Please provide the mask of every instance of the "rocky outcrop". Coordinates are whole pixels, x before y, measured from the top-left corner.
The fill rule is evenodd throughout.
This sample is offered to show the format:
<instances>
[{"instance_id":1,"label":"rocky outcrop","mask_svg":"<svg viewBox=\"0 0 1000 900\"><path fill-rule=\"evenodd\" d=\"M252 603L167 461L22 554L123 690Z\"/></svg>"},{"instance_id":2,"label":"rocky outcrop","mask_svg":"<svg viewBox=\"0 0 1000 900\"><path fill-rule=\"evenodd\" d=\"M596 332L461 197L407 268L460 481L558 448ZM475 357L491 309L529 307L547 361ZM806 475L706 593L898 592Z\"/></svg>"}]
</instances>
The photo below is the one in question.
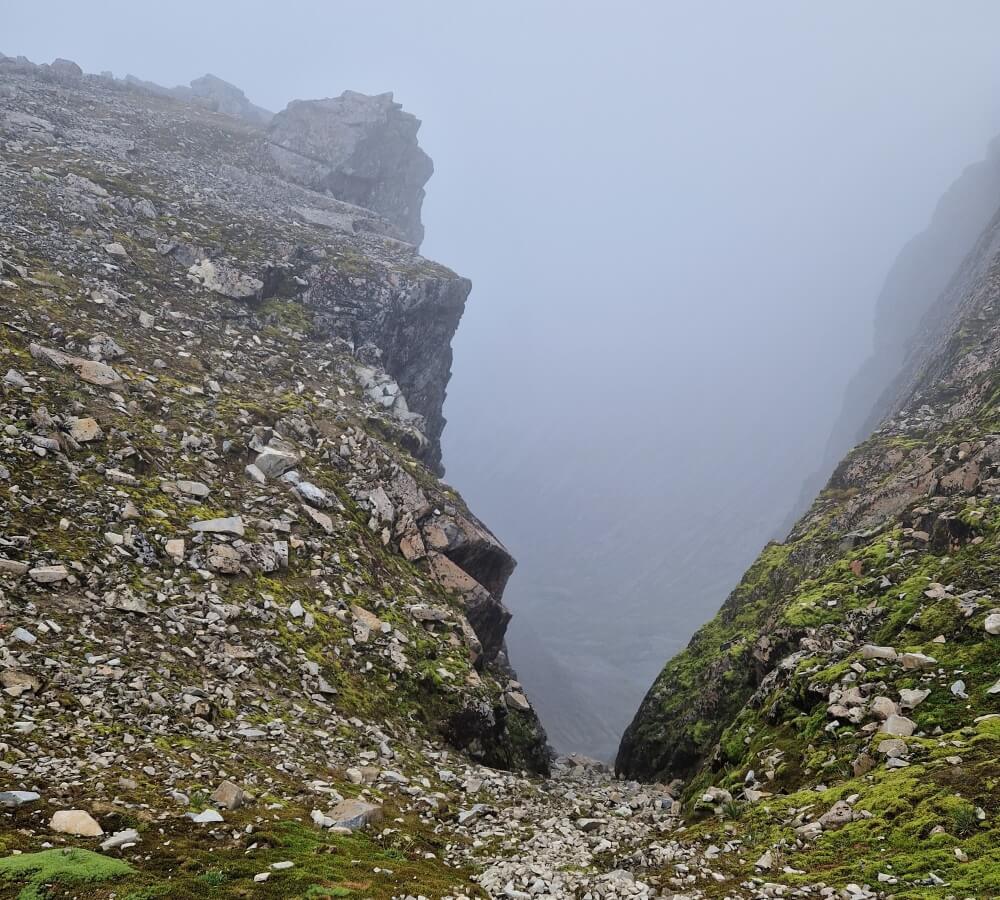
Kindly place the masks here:
<instances>
[{"instance_id":1,"label":"rocky outcrop","mask_svg":"<svg viewBox=\"0 0 1000 900\"><path fill-rule=\"evenodd\" d=\"M425 184L433 172L432 162L416 142L420 121L394 101L391 93L370 96L346 90L339 98L308 101L295 101L273 118L267 133L270 154L283 177L312 189L326 192L343 201L374 210L397 227L402 238L418 246L424 237L420 217Z\"/></svg>"},{"instance_id":2,"label":"rocky outcrop","mask_svg":"<svg viewBox=\"0 0 1000 900\"><path fill-rule=\"evenodd\" d=\"M212 110L257 126L266 126L273 116L271 112L252 103L241 89L209 73L191 81L188 86L180 85L168 88L151 81L142 79L130 74L125 76L122 83L130 87L144 92L206 107Z\"/></svg>"}]
</instances>

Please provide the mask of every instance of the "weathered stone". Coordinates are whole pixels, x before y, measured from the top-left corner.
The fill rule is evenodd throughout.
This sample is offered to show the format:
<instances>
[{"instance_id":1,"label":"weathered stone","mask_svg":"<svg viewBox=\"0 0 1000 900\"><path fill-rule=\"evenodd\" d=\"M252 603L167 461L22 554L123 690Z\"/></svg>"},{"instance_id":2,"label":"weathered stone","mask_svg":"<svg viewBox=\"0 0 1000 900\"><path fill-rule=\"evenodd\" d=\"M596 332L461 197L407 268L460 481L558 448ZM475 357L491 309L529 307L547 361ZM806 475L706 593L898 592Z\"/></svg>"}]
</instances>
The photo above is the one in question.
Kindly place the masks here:
<instances>
[{"instance_id":1,"label":"weathered stone","mask_svg":"<svg viewBox=\"0 0 1000 900\"><path fill-rule=\"evenodd\" d=\"M335 827L347 828L353 831L362 828L366 825L379 822L382 818L382 810L380 806L358 800L343 800L330 810L328 814Z\"/></svg>"},{"instance_id":2,"label":"weathered stone","mask_svg":"<svg viewBox=\"0 0 1000 900\"><path fill-rule=\"evenodd\" d=\"M214 544L207 550L207 566L212 570L224 574L239 574L241 567L241 556L237 550L226 544Z\"/></svg>"},{"instance_id":3,"label":"weathered stone","mask_svg":"<svg viewBox=\"0 0 1000 900\"><path fill-rule=\"evenodd\" d=\"M25 694L36 694L42 685L39 679L27 673L12 669L5 669L0 672L0 685L9 696L17 698Z\"/></svg>"},{"instance_id":4,"label":"weathered stone","mask_svg":"<svg viewBox=\"0 0 1000 900\"><path fill-rule=\"evenodd\" d=\"M246 804L246 795L243 789L238 785L231 781L226 780L221 783L212 794L210 798L215 804L223 808L233 810L238 809Z\"/></svg>"},{"instance_id":5,"label":"weathered stone","mask_svg":"<svg viewBox=\"0 0 1000 900\"><path fill-rule=\"evenodd\" d=\"M238 516L220 518L191 522L189 526L192 530L198 532L228 534L242 537L245 533L242 517Z\"/></svg>"},{"instance_id":6,"label":"weathered stone","mask_svg":"<svg viewBox=\"0 0 1000 900\"><path fill-rule=\"evenodd\" d=\"M66 566L62 565L40 566L29 570L28 575L34 581L41 584L56 583L65 580L69 577L69 572Z\"/></svg>"},{"instance_id":7,"label":"weathered stone","mask_svg":"<svg viewBox=\"0 0 1000 900\"><path fill-rule=\"evenodd\" d=\"M11 809L16 809L22 806L38 801L41 798L39 792L15 790L0 792L0 808Z\"/></svg>"},{"instance_id":8,"label":"weathered stone","mask_svg":"<svg viewBox=\"0 0 1000 900\"><path fill-rule=\"evenodd\" d=\"M831 808L818 819L819 824L826 830L836 830L842 827L851 821L854 817L853 809L850 804L842 800L836 802Z\"/></svg>"},{"instance_id":9,"label":"weathered stone","mask_svg":"<svg viewBox=\"0 0 1000 900\"><path fill-rule=\"evenodd\" d=\"M899 691L900 697L900 706L904 709L914 709L930 695L930 689L902 689Z\"/></svg>"},{"instance_id":10,"label":"weathered stone","mask_svg":"<svg viewBox=\"0 0 1000 900\"><path fill-rule=\"evenodd\" d=\"M905 653L900 657L900 661L904 669L917 669L930 667L937 664L937 660L934 658L921 653Z\"/></svg>"},{"instance_id":11,"label":"weathered stone","mask_svg":"<svg viewBox=\"0 0 1000 900\"><path fill-rule=\"evenodd\" d=\"M185 555L185 540L176 538L166 541L164 546L166 554L177 562L182 561Z\"/></svg>"},{"instance_id":12,"label":"weathered stone","mask_svg":"<svg viewBox=\"0 0 1000 900\"><path fill-rule=\"evenodd\" d=\"M526 712L530 710L531 706L527 698L523 692L518 690L508 691L505 695L505 700L509 708L522 712Z\"/></svg>"},{"instance_id":13,"label":"weathered stone","mask_svg":"<svg viewBox=\"0 0 1000 900\"><path fill-rule=\"evenodd\" d=\"M290 449L280 448L268 446L263 449L254 460L254 466L268 478L276 478L298 465L300 458L295 452Z\"/></svg>"},{"instance_id":14,"label":"weathered stone","mask_svg":"<svg viewBox=\"0 0 1000 900\"><path fill-rule=\"evenodd\" d=\"M0 574L7 574L15 576L21 576L27 573L30 567L28 563L23 562L0 557Z\"/></svg>"},{"instance_id":15,"label":"weathered stone","mask_svg":"<svg viewBox=\"0 0 1000 900\"><path fill-rule=\"evenodd\" d=\"M100 844L101 849L106 852L112 849L116 849L139 843L141 839L140 833L135 828L130 828L116 832L106 839Z\"/></svg>"},{"instance_id":16,"label":"weathered stone","mask_svg":"<svg viewBox=\"0 0 1000 900\"><path fill-rule=\"evenodd\" d=\"M103 830L97 821L88 812L81 810L59 810L52 816L49 825L50 829L54 831L84 837L97 837L104 834Z\"/></svg>"},{"instance_id":17,"label":"weathered stone","mask_svg":"<svg viewBox=\"0 0 1000 900\"><path fill-rule=\"evenodd\" d=\"M897 659L898 653L894 648L867 644L860 648L860 655L865 659L879 659L893 661Z\"/></svg>"},{"instance_id":18,"label":"weathered stone","mask_svg":"<svg viewBox=\"0 0 1000 900\"><path fill-rule=\"evenodd\" d=\"M912 735L916 729L916 723L909 719L903 716L892 714L884 721L879 730L890 735L899 735L904 737Z\"/></svg>"},{"instance_id":19,"label":"weathered stone","mask_svg":"<svg viewBox=\"0 0 1000 900\"><path fill-rule=\"evenodd\" d=\"M97 421L93 418L77 418L70 420L69 433L72 438L79 443L86 443L103 438L103 433Z\"/></svg>"},{"instance_id":20,"label":"weathered stone","mask_svg":"<svg viewBox=\"0 0 1000 900\"><path fill-rule=\"evenodd\" d=\"M243 300L252 299L260 295L264 285L262 280L242 273L230 266L208 259L204 259L189 268L188 273L191 279L203 285L206 289L232 299Z\"/></svg>"},{"instance_id":21,"label":"weathered stone","mask_svg":"<svg viewBox=\"0 0 1000 900\"><path fill-rule=\"evenodd\" d=\"M179 480L175 483L177 488L181 493L198 498L206 498L211 492L210 488L202 482L187 480Z\"/></svg>"},{"instance_id":22,"label":"weathered stone","mask_svg":"<svg viewBox=\"0 0 1000 900\"><path fill-rule=\"evenodd\" d=\"M899 711L896 703L889 698L882 696L878 696L873 699L870 706L870 712L876 719L885 720L892 716L896 715Z\"/></svg>"},{"instance_id":23,"label":"weathered stone","mask_svg":"<svg viewBox=\"0 0 1000 900\"><path fill-rule=\"evenodd\" d=\"M303 509L307 516L313 523L317 525L327 534L333 534L334 530L334 526L333 521L330 516L306 504L303 504Z\"/></svg>"}]
</instances>

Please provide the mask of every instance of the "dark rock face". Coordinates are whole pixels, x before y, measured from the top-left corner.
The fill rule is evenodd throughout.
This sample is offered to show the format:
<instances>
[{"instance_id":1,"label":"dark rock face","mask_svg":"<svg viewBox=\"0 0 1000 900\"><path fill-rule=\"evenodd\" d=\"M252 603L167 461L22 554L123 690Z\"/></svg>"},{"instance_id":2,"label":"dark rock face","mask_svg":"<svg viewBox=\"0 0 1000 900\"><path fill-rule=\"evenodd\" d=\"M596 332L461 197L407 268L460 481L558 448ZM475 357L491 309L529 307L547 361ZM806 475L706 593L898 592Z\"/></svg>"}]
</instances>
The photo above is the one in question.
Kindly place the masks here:
<instances>
[{"instance_id":1,"label":"dark rock face","mask_svg":"<svg viewBox=\"0 0 1000 900\"><path fill-rule=\"evenodd\" d=\"M414 266L410 272L394 275L369 265L363 269L337 263L316 270L304 301L317 312L316 324L359 348L372 344L379 352L381 366L400 384L410 409L423 417L429 445L418 455L432 469L441 473L440 438L445 422L442 410L451 373L452 354L450 341L459 323L472 283L439 266Z\"/></svg>"},{"instance_id":2,"label":"dark rock face","mask_svg":"<svg viewBox=\"0 0 1000 900\"><path fill-rule=\"evenodd\" d=\"M294 102L275 116L268 130L269 151L283 177L312 189L326 192L343 201L374 210L395 225L404 239L416 245L422 241L423 229L420 219L425 184L433 172L433 163L416 142L420 121L392 100L392 93L370 96L347 90L339 98Z\"/></svg>"}]
</instances>

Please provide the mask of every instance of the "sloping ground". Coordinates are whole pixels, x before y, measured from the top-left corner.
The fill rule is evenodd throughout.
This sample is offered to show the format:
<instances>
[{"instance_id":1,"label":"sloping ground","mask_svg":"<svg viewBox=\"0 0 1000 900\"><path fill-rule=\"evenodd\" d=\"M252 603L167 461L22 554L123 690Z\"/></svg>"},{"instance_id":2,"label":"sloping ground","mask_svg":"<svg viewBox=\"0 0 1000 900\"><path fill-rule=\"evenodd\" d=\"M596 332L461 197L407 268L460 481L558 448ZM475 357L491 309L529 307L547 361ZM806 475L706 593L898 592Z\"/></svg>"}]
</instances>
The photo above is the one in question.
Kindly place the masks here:
<instances>
[{"instance_id":1,"label":"sloping ground","mask_svg":"<svg viewBox=\"0 0 1000 900\"><path fill-rule=\"evenodd\" d=\"M841 463L826 489L784 543L770 543L719 612L662 671L623 738L616 768L629 778L687 778L685 798L698 805L709 786L728 789L758 846L774 846L772 870L781 858L813 880L817 874L871 882L881 873L896 897L935 896L943 883L977 897L1000 895L1000 601L997 597L1000 562L1000 314L996 307L1000 274L994 221L929 319L899 383L908 385L904 406ZM851 798L842 823L818 828L811 820L836 800ZM712 788L705 801L725 802Z\"/></svg>"},{"instance_id":2,"label":"sloping ground","mask_svg":"<svg viewBox=\"0 0 1000 900\"><path fill-rule=\"evenodd\" d=\"M367 896L390 896L401 880L432 897L467 879L444 861L434 822L454 814L437 775L451 754L462 765L548 771L549 753L538 721L510 672L497 664L509 615L499 599L514 563L500 543L416 457L435 465L452 338L470 285L395 239L375 214L281 182L260 162L260 134L235 120L99 79L0 63L0 746L0 849L32 851L63 840L49 824L56 810L85 809L107 834L136 827L143 835L139 882L171 896L203 896L213 877L212 850L263 851L251 875L292 854L296 889L333 890L359 867ZM360 795L384 818L402 820L381 837L338 837L309 821L313 809L355 827L338 801ZM36 868L6 864L0 876L22 882L61 868L45 856ZM226 821L197 825L184 815L222 809ZM210 796L227 779L239 784L238 797ZM81 882L91 882L92 861L81 856ZM397 874L370 882L380 864Z\"/></svg>"}]
</instances>

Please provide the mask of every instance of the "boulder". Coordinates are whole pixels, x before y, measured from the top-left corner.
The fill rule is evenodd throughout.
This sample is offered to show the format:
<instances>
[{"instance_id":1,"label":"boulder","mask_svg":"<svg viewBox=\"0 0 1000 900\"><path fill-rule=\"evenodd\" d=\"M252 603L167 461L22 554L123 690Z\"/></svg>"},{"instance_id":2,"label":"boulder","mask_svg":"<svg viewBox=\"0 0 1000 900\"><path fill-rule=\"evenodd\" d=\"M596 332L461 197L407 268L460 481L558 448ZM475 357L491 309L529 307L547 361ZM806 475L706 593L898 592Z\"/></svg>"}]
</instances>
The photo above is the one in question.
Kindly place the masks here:
<instances>
[{"instance_id":1,"label":"boulder","mask_svg":"<svg viewBox=\"0 0 1000 900\"><path fill-rule=\"evenodd\" d=\"M103 830L99 824L90 814L83 810L60 810L53 815L50 821L50 829L57 832L84 837L97 837L104 834Z\"/></svg>"},{"instance_id":2,"label":"boulder","mask_svg":"<svg viewBox=\"0 0 1000 900\"><path fill-rule=\"evenodd\" d=\"M382 807L355 799L349 799L340 802L328 812L328 817L333 823L331 827L338 827L356 830L361 828L368 824L376 823L382 819Z\"/></svg>"},{"instance_id":3,"label":"boulder","mask_svg":"<svg viewBox=\"0 0 1000 900\"><path fill-rule=\"evenodd\" d=\"M887 697L881 696L877 696L872 701L870 707L871 714L876 718L882 720L886 720L892 716L896 715L899 711L896 703Z\"/></svg>"},{"instance_id":4,"label":"boulder","mask_svg":"<svg viewBox=\"0 0 1000 900\"><path fill-rule=\"evenodd\" d=\"M191 530L198 532L230 534L241 537L245 534L243 522L241 516L233 516L231 517L219 518L207 520L196 521L189 524Z\"/></svg>"},{"instance_id":5,"label":"boulder","mask_svg":"<svg viewBox=\"0 0 1000 900\"><path fill-rule=\"evenodd\" d=\"M72 438L79 443L85 443L101 439L103 437L103 433L98 423L94 418L87 417L72 419L69 424L69 433Z\"/></svg>"},{"instance_id":6,"label":"boulder","mask_svg":"<svg viewBox=\"0 0 1000 900\"><path fill-rule=\"evenodd\" d=\"M905 653L900 657L900 661L904 669L917 669L930 667L937 664L937 660L930 656L920 653Z\"/></svg>"},{"instance_id":7,"label":"boulder","mask_svg":"<svg viewBox=\"0 0 1000 900\"><path fill-rule=\"evenodd\" d=\"M241 557L238 551L227 544L212 544L207 553L207 565L210 570L224 574L239 574L241 567Z\"/></svg>"},{"instance_id":8,"label":"boulder","mask_svg":"<svg viewBox=\"0 0 1000 900\"><path fill-rule=\"evenodd\" d=\"M879 730L884 733L892 735L899 735L904 737L912 735L916 729L916 723L909 718L899 715L894 714L887 717L881 726Z\"/></svg>"},{"instance_id":9,"label":"boulder","mask_svg":"<svg viewBox=\"0 0 1000 900\"><path fill-rule=\"evenodd\" d=\"M231 781L225 779L212 794L210 798L217 805L223 808L233 810L237 809L245 805L247 798L245 791L238 785Z\"/></svg>"},{"instance_id":10,"label":"boulder","mask_svg":"<svg viewBox=\"0 0 1000 900\"><path fill-rule=\"evenodd\" d=\"M36 567L29 570L28 575L31 580L41 584L54 583L62 581L69 577L69 572L65 565L53 565Z\"/></svg>"},{"instance_id":11,"label":"boulder","mask_svg":"<svg viewBox=\"0 0 1000 900\"><path fill-rule=\"evenodd\" d=\"M836 802L830 809L818 819L819 824L826 830L835 830L841 828L852 820L854 816L852 806L847 801L842 800Z\"/></svg>"},{"instance_id":12,"label":"boulder","mask_svg":"<svg viewBox=\"0 0 1000 900\"><path fill-rule=\"evenodd\" d=\"M860 655L865 659L878 659L890 661L896 661L898 653L893 647L880 646L867 644L860 647Z\"/></svg>"},{"instance_id":13,"label":"boulder","mask_svg":"<svg viewBox=\"0 0 1000 900\"><path fill-rule=\"evenodd\" d=\"M190 93L215 111L259 125L266 125L274 115L267 110L252 103L241 89L212 74L206 74L190 82Z\"/></svg>"},{"instance_id":14,"label":"boulder","mask_svg":"<svg viewBox=\"0 0 1000 900\"><path fill-rule=\"evenodd\" d=\"M913 710L930 695L930 689L902 689L899 691L900 699L900 708Z\"/></svg>"},{"instance_id":15,"label":"boulder","mask_svg":"<svg viewBox=\"0 0 1000 900\"><path fill-rule=\"evenodd\" d=\"M213 292L234 300L249 300L258 297L262 292L264 285L263 281L255 277L244 274L232 267L209 259L204 259L189 268L188 277Z\"/></svg>"},{"instance_id":16,"label":"boulder","mask_svg":"<svg viewBox=\"0 0 1000 900\"><path fill-rule=\"evenodd\" d=\"M257 456L253 464L263 475L269 478L277 478L297 465L300 460L298 455L290 449L267 446Z\"/></svg>"}]
</instances>

